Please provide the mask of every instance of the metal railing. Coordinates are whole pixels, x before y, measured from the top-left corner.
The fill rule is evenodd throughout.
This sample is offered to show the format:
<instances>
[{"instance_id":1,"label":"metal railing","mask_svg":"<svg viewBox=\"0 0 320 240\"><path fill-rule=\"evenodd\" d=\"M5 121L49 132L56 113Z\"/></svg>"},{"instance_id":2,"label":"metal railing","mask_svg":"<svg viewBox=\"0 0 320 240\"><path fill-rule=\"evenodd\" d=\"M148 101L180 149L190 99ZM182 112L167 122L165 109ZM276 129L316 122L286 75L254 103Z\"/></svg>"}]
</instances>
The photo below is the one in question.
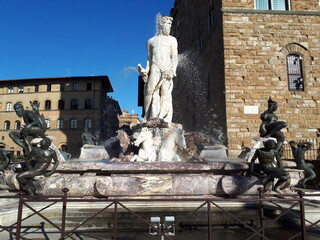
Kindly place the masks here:
<instances>
[{"instance_id":1,"label":"metal railing","mask_svg":"<svg viewBox=\"0 0 320 240\"><path fill-rule=\"evenodd\" d=\"M297 142L312 142L313 144L311 148L307 151L305 153L305 160L317 160L320 156L320 140L318 139L309 139L305 140L301 140ZM294 159L291 148L289 144L284 144L283 147L283 159Z\"/></svg>"},{"instance_id":2,"label":"metal railing","mask_svg":"<svg viewBox=\"0 0 320 240\"><path fill-rule=\"evenodd\" d=\"M272 239L269 235L271 227L281 218L285 216L292 218L298 219L299 225L297 229L287 238L283 237L280 239L306 239L309 230L315 230L319 231L320 213L317 217L317 220L313 222L305 218L305 207L309 202L306 197L320 197L320 194L304 194L302 191L297 194L264 194L261 188L256 195L242 195L241 198L222 198L203 196L161 196L150 198L138 198L110 196L106 198L99 199L95 198L86 199L82 198L68 197L68 189L63 189L62 196L38 196L32 197L24 195L20 193L15 196L1 196L0 198L14 198L18 199L17 220L15 223L8 226L0 225L0 232L7 232L11 235L11 239L21 240L30 239L23 236L22 229L26 227L26 220L36 215L49 225L51 226L53 232L58 233L59 237L54 239L77 239L76 234L82 231L83 226L103 212L111 213L109 221L113 223L102 230L113 237L109 239L119 239L119 233L124 230L119 224L119 214L125 212L143 225L146 232L151 228L154 233L158 231L159 239L174 239L173 237L164 234L153 226L149 220L142 213L132 206L133 203L138 204L154 203L167 205L171 203L183 205L190 203L197 204L195 208L188 207L187 214L176 220L175 227L179 230L186 222L190 222L197 212L201 211L206 216L204 228L206 228L207 238L201 238L210 240L214 239L213 213L222 215L238 223L246 232L244 239ZM68 207L71 203L98 204L100 208L94 210L97 211L71 227L67 227L68 217ZM225 205L239 203L243 206L252 205L258 212L258 224L251 224L244 220L236 213ZM54 207L62 212L59 216L61 223L57 224L44 213L47 210ZM272 208L277 210L278 214L272 218L266 217L265 213L267 208ZM39 209L31 205L34 203L42 203L42 207ZM27 208L31 213L26 216L23 213ZM40 223L44 232L44 223ZM145 213L149 210L146 206Z\"/></svg>"}]
</instances>

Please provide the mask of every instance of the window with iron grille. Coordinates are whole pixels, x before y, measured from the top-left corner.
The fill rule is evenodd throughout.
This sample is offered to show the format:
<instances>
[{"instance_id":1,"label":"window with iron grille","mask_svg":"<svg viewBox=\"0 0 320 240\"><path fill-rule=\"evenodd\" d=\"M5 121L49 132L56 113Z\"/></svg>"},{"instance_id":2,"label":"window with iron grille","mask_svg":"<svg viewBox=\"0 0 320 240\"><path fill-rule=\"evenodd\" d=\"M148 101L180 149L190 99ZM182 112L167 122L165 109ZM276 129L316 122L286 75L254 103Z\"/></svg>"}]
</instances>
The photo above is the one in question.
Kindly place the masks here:
<instances>
[{"instance_id":1,"label":"window with iron grille","mask_svg":"<svg viewBox=\"0 0 320 240\"><path fill-rule=\"evenodd\" d=\"M290 10L290 0L256 0L256 9L261 10Z\"/></svg>"},{"instance_id":2,"label":"window with iron grille","mask_svg":"<svg viewBox=\"0 0 320 240\"><path fill-rule=\"evenodd\" d=\"M288 86L289 90L296 91L304 91L304 87L303 70L303 60L301 55L295 54L291 54L287 56L287 62L288 82Z\"/></svg>"}]
</instances>

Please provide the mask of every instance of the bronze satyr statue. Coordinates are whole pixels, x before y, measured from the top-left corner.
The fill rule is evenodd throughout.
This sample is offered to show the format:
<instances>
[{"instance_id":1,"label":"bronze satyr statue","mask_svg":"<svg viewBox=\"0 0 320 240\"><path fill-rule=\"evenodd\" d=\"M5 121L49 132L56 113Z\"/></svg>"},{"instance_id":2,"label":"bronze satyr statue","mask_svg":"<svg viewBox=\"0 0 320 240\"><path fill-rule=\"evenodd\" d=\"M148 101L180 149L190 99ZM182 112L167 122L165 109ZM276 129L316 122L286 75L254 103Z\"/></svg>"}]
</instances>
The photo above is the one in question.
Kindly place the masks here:
<instances>
[{"instance_id":1,"label":"bronze satyr statue","mask_svg":"<svg viewBox=\"0 0 320 240\"><path fill-rule=\"evenodd\" d=\"M299 183L299 184L302 188L306 188L306 184L305 183L309 180L314 179L316 176L315 172L313 170L314 166L310 163L306 163L304 157L305 152L311 148L312 144L311 142L304 142L298 143L294 141L290 141L289 143L291 147L295 162L296 162L298 170L299 169L304 170L305 176L305 178L301 179Z\"/></svg>"},{"instance_id":2,"label":"bronze satyr statue","mask_svg":"<svg viewBox=\"0 0 320 240\"><path fill-rule=\"evenodd\" d=\"M268 108L265 112L261 114L260 118L262 121L261 125L259 130L260 136L265 138L272 137L276 139L277 141L275 149L276 155L277 160L280 162L280 167L282 164L280 155L281 153L281 148L285 139L285 138L281 130L287 126L287 123L282 121L278 121L278 118L276 114L273 113L278 109L278 104L270 98L269 97L268 104Z\"/></svg>"},{"instance_id":3,"label":"bronze satyr statue","mask_svg":"<svg viewBox=\"0 0 320 240\"><path fill-rule=\"evenodd\" d=\"M46 124L43 115L40 115L38 110L39 106L39 104L30 102L33 109L33 111L28 110L24 110L23 104L19 102L15 104L14 105L14 109L16 112L17 116L22 117L25 124L25 125L21 130L20 132L10 132L9 135L12 140L19 146L23 148L24 154L25 155L26 155L31 152L32 146L31 141L35 138L39 137L44 138L45 138Z\"/></svg>"},{"instance_id":4,"label":"bronze satyr statue","mask_svg":"<svg viewBox=\"0 0 320 240\"><path fill-rule=\"evenodd\" d=\"M249 169L251 174L257 176L260 180L264 187L265 192L271 190L276 192L281 193L279 189L284 189L289 179L289 175L287 171L280 167L280 162L275 163L276 149L276 142L272 140L267 140L269 141L264 142L264 148L257 149L250 163ZM262 169L263 174L254 172L254 163L257 158ZM278 178L278 181L273 185L272 189L270 189L273 183L275 178Z\"/></svg>"},{"instance_id":5,"label":"bronze satyr statue","mask_svg":"<svg viewBox=\"0 0 320 240\"><path fill-rule=\"evenodd\" d=\"M20 188L28 193L28 195L33 196L36 194L36 189L33 183L34 179L32 178L39 176L43 175L43 176L47 177L53 174L57 168L59 163L57 156L55 151L49 148L51 144L51 140L45 136L40 142L40 146L33 147L31 151L26 155L26 160L27 170L23 172L18 174L16 177L20 185ZM47 171L53 159L54 165L50 171ZM31 166L31 161L35 162L34 163L34 167Z\"/></svg>"}]
</instances>

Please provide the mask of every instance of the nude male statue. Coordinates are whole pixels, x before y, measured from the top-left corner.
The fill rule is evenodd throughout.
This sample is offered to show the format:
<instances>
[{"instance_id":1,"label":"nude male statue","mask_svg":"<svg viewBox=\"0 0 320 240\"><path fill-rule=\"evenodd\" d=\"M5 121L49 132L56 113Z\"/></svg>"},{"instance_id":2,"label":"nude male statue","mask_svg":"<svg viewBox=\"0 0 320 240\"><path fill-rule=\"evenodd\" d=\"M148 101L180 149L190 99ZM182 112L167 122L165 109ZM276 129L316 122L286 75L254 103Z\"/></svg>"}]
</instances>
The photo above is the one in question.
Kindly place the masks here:
<instances>
[{"instance_id":1,"label":"nude male statue","mask_svg":"<svg viewBox=\"0 0 320 240\"><path fill-rule=\"evenodd\" d=\"M26 125L22 128L20 132L10 132L9 135L12 140L19 146L23 148L24 152L25 155L29 153L31 151L32 147L31 142L33 138L40 137L45 138L46 124L42 115L39 115L39 112L27 110L25 110L22 104L23 103L17 102L19 103L14 104L14 110L15 110L18 117L22 117L24 122ZM32 106L33 108L37 108L39 106L33 105Z\"/></svg>"},{"instance_id":2,"label":"nude male statue","mask_svg":"<svg viewBox=\"0 0 320 240\"><path fill-rule=\"evenodd\" d=\"M157 35L148 40L147 44L148 58L146 68L142 68L140 64L138 66L138 70L145 83L144 90L144 110L145 108L144 120L148 121L150 119L157 118L161 118L168 122L172 121L173 108L172 107L172 95L173 83L172 79L176 76L176 70L178 63L177 39L169 35L171 30L172 18L167 16L161 16L158 20L158 27L159 31Z\"/></svg>"},{"instance_id":3,"label":"nude male statue","mask_svg":"<svg viewBox=\"0 0 320 240\"><path fill-rule=\"evenodd\" d=\"M31 152L26 155L26 160L27 170L23 172L18 174L16 177L22 189L26 191L30 195L32 196L36 194L36 189L32 182L34 177L43 175L43 176L47 177L53 174L57 168L59 163L57 156L55 151L49 148L51 144L51 140L45 136L40 142L40 147L37 146L32 148ZM47 171L50 165L52 160L54 161L54 165L50 171ZM31 166L31 161L32 159L35 163L34 167Z\"/></svg>"},{"instance_id":4,"label":"nude male statue","mask_svg":"<svg viewBox=\"0 0 320 240\"><path fill-rule=\"evenodd\" d=\"M265 191L269 191L268 186L273 183L274 178L278 178L278 180L271 189L276 192L281 193L279 188L283 189L290 178L289 173L280 166L280 161L276 164L274 160L277 154L276 147L276 142L272 140L267 140L269 141L264 142L264 148L257 149L253 157L249 166L250 173L258 177L261 181L264 187ZM262 170L263 174L256 173L254 170L254 163L257 158Z\"/></svg>"}]
</instances>

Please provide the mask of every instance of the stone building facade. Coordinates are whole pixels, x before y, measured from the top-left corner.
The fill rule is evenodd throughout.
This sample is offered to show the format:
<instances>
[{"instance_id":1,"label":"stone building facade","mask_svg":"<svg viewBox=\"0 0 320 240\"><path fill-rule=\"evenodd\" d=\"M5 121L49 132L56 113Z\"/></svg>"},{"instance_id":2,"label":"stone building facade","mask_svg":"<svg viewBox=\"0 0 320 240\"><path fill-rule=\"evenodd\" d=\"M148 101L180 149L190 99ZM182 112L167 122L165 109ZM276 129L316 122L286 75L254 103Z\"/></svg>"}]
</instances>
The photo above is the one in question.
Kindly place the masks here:
<instances>
[{"instance_id":1,"label":"stone building facade","mask_svg":"<svg viewBox=\"0 0 320 240\"><path fill-rule=\"evenodd\" d=\"M174 18L172 33L178 40L180 57L178 76L175 80L174 96L174 121L183 123L187 131L203 131L213 135L215 131L223 132L229 152L229 157L235 157L241 152L241 145L251 146L253 137L259 136L260 114L266 110L269 97L278 102L279 107L276 113L280 120L288 123L287 128L283 130L286 140L296 140L315 139L317 130L320 126L320 11L319 0L270 0L245 0L241 1L231 0L192 0L188 1L176 0L171 14Z\"/></svg>"},{"instance_id":2,"label":"stone building facade","mask_svg":"<svg viewBox=\"0 0 320 240\"><path fill-rule=\"evenodd\" d=\"M131 128L133 126L140 123L142 122L138 119L139 114L133 114L135 113L130 114L127 110L123 109L122 112L122 113L119 117L119 128L127 126Z\"/></svg>"},{"instance_id":3,"label":"stone building facade","mask_svg":"<svg viewBox=\"0 0 320 240\"><path fill-rule=\"evenodd\" d=\"M23 125L22 119L17 116L13 107L15 103L21 102L26 110L31 110L30 101L36 101L40 103L40 114L44 114L48 127L46 135L54 137L53 143L58 147L70 153L74 157L78 157L82 144L81 135L86 126L93 135L99 135L101 141L115 135L118 128L118 116L109 116L110 109L109 105L119 114L121 114L119 105L114 99L111 103L106 93L113 92L112 86L107 76L95 76L93 77L70 77L29 79L7 80L0 81L0 141L6 144L6 149L12 152L16 155L21 155L22 151L11 139L8 135L10 131L18 131ZM117 125L115 129L113 122ZM107 115L108 119L104 119Z\"/></svg>"}]
</instances>

